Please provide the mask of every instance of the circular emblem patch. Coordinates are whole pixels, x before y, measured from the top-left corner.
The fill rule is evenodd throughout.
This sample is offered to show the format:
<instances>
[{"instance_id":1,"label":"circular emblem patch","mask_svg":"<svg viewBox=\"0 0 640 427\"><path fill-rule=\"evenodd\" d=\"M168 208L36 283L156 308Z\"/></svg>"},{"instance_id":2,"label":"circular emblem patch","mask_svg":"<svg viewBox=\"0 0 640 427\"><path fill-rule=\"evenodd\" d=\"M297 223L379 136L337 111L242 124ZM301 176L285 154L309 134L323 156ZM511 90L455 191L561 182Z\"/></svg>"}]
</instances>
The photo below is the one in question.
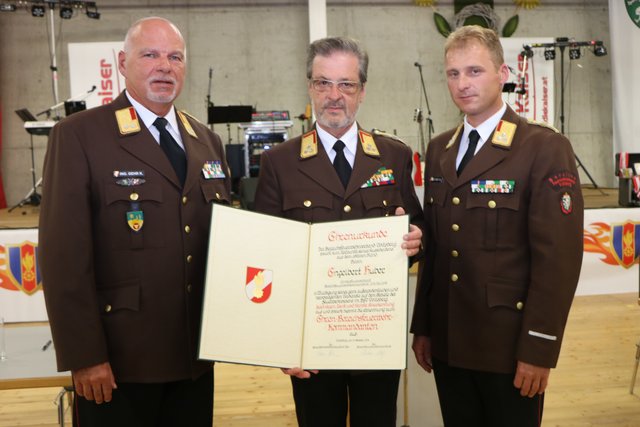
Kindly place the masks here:
<instances>
[{"instance_id":1,"label":"circular emblem patch","mask_svg":"<svg viewBox=\"0 0 640 427\"><path fill-rule=\"evenodd\" d=\"M640 28L640 1L632 0L625 0L625 4L627 12L630 18L635 25Z\"/></svg>"}]
</instances>

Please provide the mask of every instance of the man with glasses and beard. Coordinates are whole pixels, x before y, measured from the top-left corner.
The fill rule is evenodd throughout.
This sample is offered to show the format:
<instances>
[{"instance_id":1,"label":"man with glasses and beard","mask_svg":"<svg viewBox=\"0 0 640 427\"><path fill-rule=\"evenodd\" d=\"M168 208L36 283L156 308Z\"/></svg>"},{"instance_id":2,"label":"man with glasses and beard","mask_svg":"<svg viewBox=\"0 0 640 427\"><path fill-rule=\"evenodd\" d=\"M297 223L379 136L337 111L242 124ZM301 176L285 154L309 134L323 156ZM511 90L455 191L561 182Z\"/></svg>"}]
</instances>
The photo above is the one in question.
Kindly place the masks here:
<instances>
[{"instance_id":1,"label":"man with glasses and beard","mask_svg":"<svg viewBox=\"0 0 640 427\"><path fill-rule=\"evenodd\" d=\"M367 218L408 213L411 225L402 245L408 256L415 256L420 248L422 211L411 180L412 150L395 138L366 132L356 122L357 111L364 98L367 79L368 56L357 41L343 37L319 39L309 46L307 64L308 91L318 120L310 132L287 141L263 153L255 204L257 211L277 216L310 223ZM395 427L399 371L306 371L293 367L282 371L291 376L298 423L304 427L345 427L348 409L351 427Z\"/></svg>"}]
</instances>

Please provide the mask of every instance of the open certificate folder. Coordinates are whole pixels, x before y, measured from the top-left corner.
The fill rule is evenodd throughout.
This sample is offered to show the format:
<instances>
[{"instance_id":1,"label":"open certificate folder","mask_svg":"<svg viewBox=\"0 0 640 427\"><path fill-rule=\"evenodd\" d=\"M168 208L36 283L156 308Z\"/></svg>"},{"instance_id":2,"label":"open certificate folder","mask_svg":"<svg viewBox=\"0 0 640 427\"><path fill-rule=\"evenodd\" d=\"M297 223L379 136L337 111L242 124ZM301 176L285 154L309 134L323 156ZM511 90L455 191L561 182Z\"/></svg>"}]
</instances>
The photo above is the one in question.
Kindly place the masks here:
<instances>
[{"instance_id":1,"label":"open certificate folder","mask_svg":"<svg viewBox=\"0 0 640 427\"><path fill-rule=\"evenodd\" d=\"M408 261L401 244L409 226L407 215L337 222L309 224L222 206L213 206L199 353L200 359L278 367L301 367L305 369L402 369L406 367Z\"/></svg>"}]
</instances>

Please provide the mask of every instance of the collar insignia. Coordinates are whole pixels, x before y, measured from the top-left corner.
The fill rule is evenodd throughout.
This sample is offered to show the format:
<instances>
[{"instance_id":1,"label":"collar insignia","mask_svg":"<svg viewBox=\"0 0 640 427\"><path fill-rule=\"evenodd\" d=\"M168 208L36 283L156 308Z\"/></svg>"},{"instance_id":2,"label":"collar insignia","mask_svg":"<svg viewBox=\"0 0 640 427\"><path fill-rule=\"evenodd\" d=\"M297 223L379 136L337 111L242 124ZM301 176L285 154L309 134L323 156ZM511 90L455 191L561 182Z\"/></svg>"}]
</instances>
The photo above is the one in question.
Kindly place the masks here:
<instances>
[{"instance_id":1,"label":"collar insignia","mask_svg":"<svg viewBox=\"0 0 640 427\"><path fill-rule=\"evenodd\" d=\"M374 156L379 157L380 155L376 145L373 136L369 133L362 130L358 132L360 140L364 153L370 156Z\"/></svg>"},{"instance_id":2,"label":"collar insignia","mask_svg":"<svg viewBox=\"0 0 640 427\"><path fill-rule=\"evenodd\" d=\"M121 135L125 135L140 132L141 127L135 110L133 106L118 110L115 113L119 129Z\"/></svg>"},{"instance_id":3,"label":"collar insignia","mask_svg":"<svg viewBox=\"0 0 640 427\"><path fill-rule=\"evenodd\" d=\"M185 129L190 136L197 139L197 136L194 130L191 125L187 119L185 114L181 111L177 111L178 116L182 123Z\"/></svg>"},{"instance_id":4,"label":"collar insignia","mask_svg":"<svg viewBox=\"0 0 640 427\"><path fill-rule=\"evenodd\" d=\"M501 120L498 124L494 132L492 140L492 144L504 147L510 147L517 127L517 125L513 123L503 120Z\"/></svg>"},{"instance_id":5,"label":"collar insignia","mask_svg":"<svg viewBox=\"0 0 640 427\"><path fill-rule=\"evenodd\" d=\"M309 158L317 155L318 151L317 136L315 129L303 135L301 143L300 156L303 159Z\"/></svg>"}]
</instances>

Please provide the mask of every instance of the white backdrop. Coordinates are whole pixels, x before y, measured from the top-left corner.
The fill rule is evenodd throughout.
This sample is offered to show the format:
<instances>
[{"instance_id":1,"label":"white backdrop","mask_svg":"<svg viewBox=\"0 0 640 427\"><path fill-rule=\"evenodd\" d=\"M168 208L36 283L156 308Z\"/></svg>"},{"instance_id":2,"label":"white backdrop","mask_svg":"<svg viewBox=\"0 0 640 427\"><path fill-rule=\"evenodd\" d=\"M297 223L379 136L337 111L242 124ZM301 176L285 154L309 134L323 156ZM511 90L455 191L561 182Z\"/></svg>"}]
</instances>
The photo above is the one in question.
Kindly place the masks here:
<instances>
[{"instance_id":1,"label":"white backdrop","mask_svg":"<svg viewBox=\"0 0 640 427\"><path fill-rule=\"evenodd\" d=\"M545 61L542 49L532 49L533 55L526 63L520 55L523 50L523 45L529 45L539 43L552 43L555 39L547 37L520 38L519 37L500 38L504 52L505 62L512 70L508 82L517 83L517 89L524 89L525 93L521 95L514 93L503 93L503 98L511 107L517 113L523 117L537 121L545 122L554 125L554 61Z\"/></svg>"},{"instance_id":2,"label":"white backdrop","mask_svg":"<svg viewBox=\"0 0 640 427\"><path fill-rule=\"evenodd\" d=\"M69 52L70 92L76 101L81 99L94 85L97 89L85 99L87 108L109 103L124 89L124 79L118 71L118 53L123 47L123 42L78 43L68 43Z\"/></svg>"}]
</instances>

